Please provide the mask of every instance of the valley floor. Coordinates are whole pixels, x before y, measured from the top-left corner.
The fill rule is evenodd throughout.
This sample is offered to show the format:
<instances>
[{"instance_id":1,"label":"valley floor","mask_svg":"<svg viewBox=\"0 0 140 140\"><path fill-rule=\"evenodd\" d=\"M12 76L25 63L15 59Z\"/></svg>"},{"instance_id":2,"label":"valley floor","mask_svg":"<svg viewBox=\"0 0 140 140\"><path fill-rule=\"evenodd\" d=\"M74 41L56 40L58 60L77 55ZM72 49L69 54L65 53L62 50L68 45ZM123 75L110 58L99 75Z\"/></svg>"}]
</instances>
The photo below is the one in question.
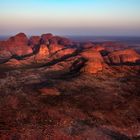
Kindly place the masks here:
<instances>
[{"instance_id":1,"label":"valley floor","mask_svg":"<svg viewBox=\"0 0 140 140\"><path fill-rule=\"evenodd\" d=\"M0 139L3 140L130 140L128 139L138 140L140 132L140 95L139 97L140 90L139 86L140 80L140 76L139 71L128 70L131 72L129 73L125 72L131 67L121 67L113 66L111 72L107 71L106 73L90 74L83 74L79 73L76 75L71 74L66 71L52 71L52 67L45 67L33 69L22 69L4 72L1 72L0 79ZM45 88L42 93L40 89ZM51 92L51 95L48 93Z\"/></svg>"}]
</instances>

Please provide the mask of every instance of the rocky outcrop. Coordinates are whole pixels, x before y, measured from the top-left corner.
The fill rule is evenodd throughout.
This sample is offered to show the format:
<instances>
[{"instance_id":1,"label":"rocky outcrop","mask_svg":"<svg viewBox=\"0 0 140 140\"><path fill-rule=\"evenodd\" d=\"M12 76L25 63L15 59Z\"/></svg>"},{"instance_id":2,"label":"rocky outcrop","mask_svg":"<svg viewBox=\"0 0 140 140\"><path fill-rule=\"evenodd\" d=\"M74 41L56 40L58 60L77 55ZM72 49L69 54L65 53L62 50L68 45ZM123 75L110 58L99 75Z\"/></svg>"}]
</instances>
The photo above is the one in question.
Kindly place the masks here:
<instances>
[{"instance_id":1,"label":"rocky outcrop","mask_svg":"<svg viewBox=\"0 0 140 140\"><path fill-rule=\"evenodd\" d=\"M82 48L85 49L89 49L95 47L95 45L91 42L86 42L82 44Z\"/></svg>"},{"instance_id":2,"label":"rocky outcrop","mask_svg":"<svg viewBox=\"0 0 140 140\"><path fill-rule=\"evenodd\" d=\"M21 67L21 66L24 67L24 65L22 65L21 61L16 60L18 59L13 58L11 59L7 62L3 64L3 67L9 69L15 69Z\"/></svg>"},{"instance_id":3,"label":"rocky outcrop","mask_svg":"<svg viewBox=\"0 0 140 140\"><path fill-rule=\"evenodd\" d=\"M107 50L106 48L101 45L96 45L94 48L95 50L99 52Z\"/></svg>"},{"instance_id":4,"label":"rocky outcrop","mask_svg":"<svg viewBox=\"0 0 140 140\"><path fill-rule=\"evenodd\" d=\"M45 34L41 35L41 43L45 44L49 46L50 45L55 45L53 44L57 45L55 44L66 46L71 46L73 44L72 41L66 38L58 36L53 36L53 35L49 33L50 34Z\"/></svg>"},{"instance_id":5,"label":"rocky outcrop","mask_svg":"<svg viewBox=\"0 0 140 140\"><path fill-rule=\"evenodd\" d=\"M86 61L88 62L86 62L84 67L82 69L83 72L93 74L103 70L103 59L100 53L97 51L93 49L89 49L89 50L82 52L81 55L83 57L88 60Z\"/></svg>"},{"instance_id":6,"label":"rocky outcrop","mask_svg":"<svg viewBox=\"0 0 140 140\"><path fill-rule=\"evenodd\" d=\"M41 37L39 36L31 36L29 40L29 45L34 46L35 45L39 45L40 43Z\"/></svg>"},{"instance_id":7,"label":"rocky outcrop","mask_svg":"<svg viewBox=\"0 0 140 140\"><path fill-rule=\"evenodd\" d=\"M41 35L41 43L48 45L50 44L50 41L49 40L54 36L50 33L46 34Z\"/></svg>"},{"instance_id":8,"label":"rocky outcrop","mask_svg":"<svg viewBox=\"0 0 140 140\"><path fill-rule=\"evenodd\" d=\"M98 72L103 70L103 64L99 61L93 61L91 60L86 62L84 67L83 67L81 71L88 74L94 74Z\"/></svg>"},{"instance_id":9,"label":"rocky outcrop","mask_svg":"<svg viewBox=\"0 0 140 140\"><path fill-rule=\"evenodd\" d=\"M77 50L74 48L66 48L64 49L63 49L56 54L60 57L61 57L69 55L71 55Z\"/></svg>"},{"instance_id":10,"label":"rocky outcrop","mask_svg":"<svg viewBox=\"0 0 140 140\"><path fill-rule=\"evenodd\" d=\"M131 64L135 63L138 63L140 60L140 56L137 52L132 49L127 49L123 50L120 50L109 53L108 56L105 57L105 61L109 64L118 64L133 63Z\"/></svg>"},{"instance_id":11,"label":"rocky outcrop","mask_svg":"<svg viewBox=\"0 0 140 140\"><path fill-rule=\"evenodd\" d=\"M101 45L107 49L109 50L107 51L111 51L111 52L116 50L120 50L128 48L128 46L124 43L123 43L113 41L107 42L101 43Z\"/></svg>"},{"instance_id":12,"label":"rocky outcrop","mask_svg":"<svg viewBox=\"0 0 140 140\"><path fill-rule=\"evenodd\" d=\"M16 46L24 46L28 45L28 40L27 36L23 33L20 33L16 35L12 37L11 36L8 40L4 41L0 41L0 48L2 48L6 50L9 50L7 49L12 48Z\"/></svg>"},{"instance_id":13,"label":"rocky outcrop","mask_svg":"<svg viewBox=\"0 0 140 140\"><path fill-rule=\"evenodd\" d=\"M52 54L52 55L58 52L59 51L64 49L65 47L61 45L55 44L51 44L49 47L50 54Z\"/></svg>"},{"instance_id":14,"label":"rocky outcrop","mask_svg":"<svg viewBox=\"0 0 140 140\"><path fill-rule=\"evenodd\" d=\"M0 63L2 63L8 60L12 57L12 54L8 51L4 50L0 50Z\"/></svg>"},{"instance_id":15,"label":"rocky outcrop","mask_svg":"<svg viewBox=\"0 0 140 140\"><path fill-rule=\"evenodd\" d=\"M40 47L38 53L36 54L34 59L36 63L41 63L46 61L49 55L49 50L47 46L45 45L40 45Z\"/></svg>"},{"instance_id":16,"label":"rocky outcrop","mask_svg":"<svg viewBox=\"0 0 140 140\"><path fill-rule=\"evenodd\" d=\"M27 37L24 33L20 33L8 39L9 46L21 46L28 45L28 38Z\"/></svg>"},{"instance_id":17,"label":"rocky outcrop","mask_svg":"<svg viewBox=\"0 0 140 140\"><path fill-rule=\"evenodd\" d=\"M13 47L9 47L9 49L8 49L11 53L12 55L17 56L24 56L32 54L33 52L32 48L28 46L17 46Z\"/></svg>"},{"instance_id":18,"label":"rocky outcrop","mask_svg":"<svg viewBox=\"0 0 140 140\"><path fill-rule=\"evenodd\" d=\"M26 35L24 33L20 33L10 38L6 41L1 41L0 44L0 63L5 63L6 66L15 66L16 64L16 67L21 66L19 67L35 64L43 64L43 65L48 63L52 65L56 64L59 67L63 67L64 69L66 65L67 70L69 66L70 71L79 71L90 74L98 73L99 71L103 71L104 67L104 66L117 64L127 64L129 63L134 64L138 64L140 60L140 55L133 50L131 49L120 50L114 51L109 48L111 48L115 47L117 50L121 45L118 45L117 49L117 44L112 42L100 43L87 42L83 43L76 43L66 38L61 37L57 36L53 36L52 34L44 34L40 36L33 36L28 39ZM69 63L68 65L66 64Z\"/></svg>"},{"instance_id":19,"label":"rocky outcrop","mask_svg":"<svg viewBox=\"0 0 140 140\"><path fill-rule=\"evenodd\" d=\"M57 44L65 46L71 46L73 44L72 41L66 38L57 36L53 36L50 40L50 44Z\"/></svg>"},{"instance_id":20,"label":"rocky outcrop","mask_svg":"<svg viewBox=\"0 0 140 140\"><path fill-rule=\"evenodd\" d=\"M6 41L0 42L0 48L1 48L6 51L10 52L12 55L21 56L25 56L33 53L32 49L29 45L28 47L28 39L27 37L24 33L20 33L10 38Z\"/></svg>"}]
</instances>

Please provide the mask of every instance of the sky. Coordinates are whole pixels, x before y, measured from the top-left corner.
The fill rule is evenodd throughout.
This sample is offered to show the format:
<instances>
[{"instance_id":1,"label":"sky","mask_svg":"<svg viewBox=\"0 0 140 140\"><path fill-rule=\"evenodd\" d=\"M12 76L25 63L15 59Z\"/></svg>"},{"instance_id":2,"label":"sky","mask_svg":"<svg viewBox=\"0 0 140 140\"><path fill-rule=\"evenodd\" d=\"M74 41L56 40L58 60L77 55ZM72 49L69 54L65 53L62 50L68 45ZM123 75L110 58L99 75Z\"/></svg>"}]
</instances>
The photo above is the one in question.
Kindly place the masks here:
<instances>
[{"instance_id":1,"label":"sky","mask_svg":"<svg viewBox=\"0 0 140 140\"><path fill-rule=\"evenodd\" d=\"M48 33L50 32L54 34L61 35L85 35L108 36L140 36L140 0L0 0L0 35L10 35L15 34L19 32L23 32L29 35L36 35L44 33Z\"/></svg>"}]
</instances>

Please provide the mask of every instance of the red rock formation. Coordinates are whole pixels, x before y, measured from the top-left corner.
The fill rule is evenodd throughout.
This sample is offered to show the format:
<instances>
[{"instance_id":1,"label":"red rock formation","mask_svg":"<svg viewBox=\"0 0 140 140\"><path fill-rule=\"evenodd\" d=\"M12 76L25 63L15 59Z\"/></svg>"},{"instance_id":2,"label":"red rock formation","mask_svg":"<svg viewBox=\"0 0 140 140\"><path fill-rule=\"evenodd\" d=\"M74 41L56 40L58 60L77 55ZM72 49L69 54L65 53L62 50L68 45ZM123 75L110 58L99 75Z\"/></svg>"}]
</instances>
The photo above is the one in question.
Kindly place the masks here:
<instances>
[{"instance_id":1,"label":"red rock formation","mask_svg":"<svg viewBox=\"0 0 140 140\"><path fill-rule=\"evenodd\" d=\"M64 46L56 44L51 44L49 47L50 54L53 54L65 48L64 47Z\"/></svg>"},{"instance_id":2,"label":"red rock formation","mask_svg":"<svg viewBox=\"0 0 140 140\"><path fill-rule=\"evenodd\" d=\"M116 64L131 63L136 63L140 60L140 56L137 52L132 49L128 49L124 50L121 50L115 51L107 55L109 56L105 57L105 61L110 64Z\"/></svg>"},{"instance_id":3,"label":"red rock formation","mask_svg":"<svg viewBox=\"0 0 140 140\"><path fill-rule=\"evenodd\" d=\"M63 57L69 55L71 55L77 50L73 48L65 48L60 50L59 50L54 53L54 55L52 55L52 58L55 59Z\"/></svg>"},{"instance_id":4,"label":"red rock formation","mask_svg":"<svg viewBox=\"0 0 140 140\"><path fill-rule=\"evenodd\" d=\"M61 38L58 42L58 44L65 46L72 46L73 44L71 40L66 38Z\"/></svg>"},{"instance_id":5,"label":"red rock formation","mask_svg":"<svg viewBox=\"0 0 140 140\"><path fill-rule=\"evenodd\" d=\"M97 45L93 48L97 51L100 52L108 49L106 49L106 48L101 45Z\"/></svg>"},{"instance_id":6,"label":"red rock formation","mask_svg":"<svg viewBox=\"0 0 140 140\"><path fill-rule=\"evenodd\" d=\"M93 49L89 49L81 53L81 56L85 58L86 60L87 58L87 62L86 62L84 67L82 68L82 72L89 73L93 74L98 72L102 70L103 68L103 59L100 53L97 51Z\"/></svg>"},{"instance_id":7,"label":"red rock formation","mask_svg":"<svg viewBox=\"0 0 140 140\"><path fill-rule=\"evenodd\" d=\"M87 49L89 49L95 47L95 45L94 44L90 42L85 42L87 43L82 44L82 48Z\"/></svg>"},{"instance_id":8,"label":"red rock formation","mask_svg":"<svg viewBox=\"0 0 140 140\"><path fill-rule=\"evenodd\" d=\"M47 60L49 55L49 50L46 45L40 45L40 47L39 51L35 56L35 60L38 64L39 63L43 62Z\"/></svg>"},{"instance_id":9,"label":"red rock formation","mask_svg":"<svg viewBox=\"0 0 140 140\"><path fill-rule=\"evenodd\" d=\"M4 50L0 50L0 63L5 61L11 58L12 56L12 54L8 51Z\"/></svg>"},{"instance_id":10,"label":"red rock formation","mask_svg":"<svg viewBox=\"0 0 140 140\"><path fill-rule=\"evenodd\" d=\"M33 53L33 52L32 48L26 45L27 46L21 46L9 47L8 49L11 53L13 55L19 56L23 56L28 55Z\"/></svg>"},{"instance_id":11,"label":"red rock formation","mask_svg":"<svg viewBox=\"0 0 140 140\"><path fill-rule=\"evenodd\" d=\"M50 33L46 34L41 35L41 43L48 45L49 45L49 40L54 36Z\"/></svg>"},{"instance_id":12,"label":"red rock formation","mask_svg":"<svg viewBox=\"0 0 140 140\"><path fill-rule=\"evenodd\" d=\"M4 64L4 66L8 68L8 69L12 68L13 69L19 68L21 66L25 66L23 65L22 65L21 61L19 61L16 59L13 58L9 60L9 61Z\"/></svg>"},{"instance_id":13,"label":"red rock formation","mask_svg":"<svg viewBox=\"0 0 140 140\"><path fill-rule=\"evenodd\" d=\"M73 44L69 39L57 36L53 36L52 34L43 34L41 37L37 36L33 36L28 40L27 36L23 33L19 33L6 41L1 41L0 44L0 63L5 62L11 58L12 58L12 56L17 59L22 57L26 56L26 59L22 60L18 60L20 61L19 63L23 65L34 63L46 63L50 61L56 60L64 57L64 60L59 60L61 61L65 61L65 55L66 56L71 57L74 52L79 50L79 51L83 49L83 51L70 62L75 64L73 66L77 68L84 67L80 69L86 73L97 73L98 71L102 71L104 66L104 60L105 60L106 63L111 64L137 63L140 59L140 56L133 50L129 49L125 50L111 52L108 52L108 48L106 50L105 46L107 47L111 47L116 46L117 43L114 44L111 42L100 44L96 44L96 45L90 42L86 43L80 43L81 49L65 47ZM11 64L15 62L13 60L8 63L5 64ZM33 49L35 48L34 54L31 46L34 46ZM28 55L32 53L32 56ZM30 46L27 45L29 42ZM79 60L79 56L81 57ZM17 61L16 64L18 64Z\"/></svg>"},{"instance_id":14,"label":"red rock formation","mask_svg":"<svg viewBox=\"0 0 140 140\"><path fill-rule=\"evenodd\" d=\"M24 46L28 45L28 40L27 36L23 33L20 33L16 35L12 37L11 37L6 41L0 41L0 47L6 49L11 48L16 46L17 47Z\"/></svg>"},{"instance_id":15,"label":"red rock formation","mask_svg":"<svg viewBox=\"0 0 140 140\"><path fill-rule=\"evenodd\" d=\"M101 44L103 45L102 46L108 49L108 51L112 51L126 49L128 46L126 44L117 42L105 42Z\"/></svg>"},{"instance_id":16,"label":"red rock formation","mask_svg":"<svg viewBox=\"0 0 140 140\"><path fill-rule=\"evenodd\" d=\"M71 41L68 39L63 37L57 36L53 36L53 35L49 33L50 34L43 34L41 37L42 42L41 40L41 42L48 45L57 44L65 46L71 46L72 45L72 41Z\"/></svg>"},{"instance_id":17,"label":"red rock formation","mask_svg":"<svg viewBox=\"0 0 140 140\"><path fill-rule=\"evenodd\" d=\"M49 41L50 41L50 44L57 44L65 46L69 46L73 45L72 41L66 38L57 36L53 36Z\"/></svg>"},{"instance_id":18,"label":"red rock formation","mask_svg":"<svg viewBox=\"0 0 140 140\"><path fill-rule=\"evenodd\" d=\"M88 61L88 63L87 61L85 65L82 69L82 72L87 73L94 74L98 72L103 70L103 64L101 62L93 61Z\"/></svg>"},{"instance_id":19,"label":"red rock formation","mask_svg":"<svg viewBox=\"0 0 140 140\"><path fill-rule=\"evenodd\" d=\"M98 60L103 61L103 59L99 52L97 51L93 48L86 50L84 50L84 51L80 53L80 55L88 60L96 60L94 61Z\"/></svg>"},{"instance_id":20,"label":"red rock formation","mask_svg":"<svg viewBox=\"0 0 140 140\"><path fill-rule=\"evenodd\" d=\"M53 36L53 34L49 33L45 34L42 34L41 37L43 40L47 40L52 38Z\"/></svg>"},{"instance_id":21,"label":"red rock formation","mask_svg":"<svg viewBox=\"0 0 140 140\"><path fill-rule=\"evenodd\" d=\"M12 46L21 46L28 45L28 40L27 36L23 33L20 33L8 39L9 47L11 45ZM12 44L10 44L10 43L11 43Z\"/></svg>"},{"instance_id":22,"label":"red rock formation","mask_svg":"<svg viewBox=\"0 0 140 140\"><path fill-rule=\"evenodd\" d=\"M6 41L0 41L0 49L4 49L8 46L8 42Z\"/></svg>"},{"instance_id":23,"label":"red rock formation","mask_svg":"<svg viewBox=\"0 0 140 140\"><path fill-rule=\"evenodd\" d=\"M40 43L40 41L41 37L39 36L31 36L29 40L29 44L34 46L35 45L39 45Z\"/></svg>"},{"instance_id":24,"label":"red rock formation","mask_svg":"<svg viewBox=\"0 0 140 140\"><path fill-rule=\"evenodd\" d=\"M6 41L4 41L0 43L0 47L7 51L8 51L13 55L22 56L30 54L34 53L33 52L31 48L31 47L28 46L28 40L27 36L23 33L20 33L10 38Z\"/></svg>"}]
</instances>

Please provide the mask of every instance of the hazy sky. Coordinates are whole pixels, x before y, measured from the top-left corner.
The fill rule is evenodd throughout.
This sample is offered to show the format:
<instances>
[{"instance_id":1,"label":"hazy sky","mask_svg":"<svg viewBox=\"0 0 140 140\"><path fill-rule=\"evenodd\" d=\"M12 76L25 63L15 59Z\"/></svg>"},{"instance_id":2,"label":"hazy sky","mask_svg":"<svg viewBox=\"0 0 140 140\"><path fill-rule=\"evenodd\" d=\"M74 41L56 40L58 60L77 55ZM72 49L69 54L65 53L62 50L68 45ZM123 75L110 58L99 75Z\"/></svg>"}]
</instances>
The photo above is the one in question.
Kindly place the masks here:
<instances>
[{"instance_id":1,"label":"hazy sky","mask_svg":"<svg viewBox=\"0 0 140 140\"><path fill-rule=\"evenodd\" d=\"M140 36L140 0L0 0L0 35L9 35L14 34L18 32L24 32L28 34L39 34L49 32L56 34L65 35L129 35Z\"/></svg>"}]
</instances>

